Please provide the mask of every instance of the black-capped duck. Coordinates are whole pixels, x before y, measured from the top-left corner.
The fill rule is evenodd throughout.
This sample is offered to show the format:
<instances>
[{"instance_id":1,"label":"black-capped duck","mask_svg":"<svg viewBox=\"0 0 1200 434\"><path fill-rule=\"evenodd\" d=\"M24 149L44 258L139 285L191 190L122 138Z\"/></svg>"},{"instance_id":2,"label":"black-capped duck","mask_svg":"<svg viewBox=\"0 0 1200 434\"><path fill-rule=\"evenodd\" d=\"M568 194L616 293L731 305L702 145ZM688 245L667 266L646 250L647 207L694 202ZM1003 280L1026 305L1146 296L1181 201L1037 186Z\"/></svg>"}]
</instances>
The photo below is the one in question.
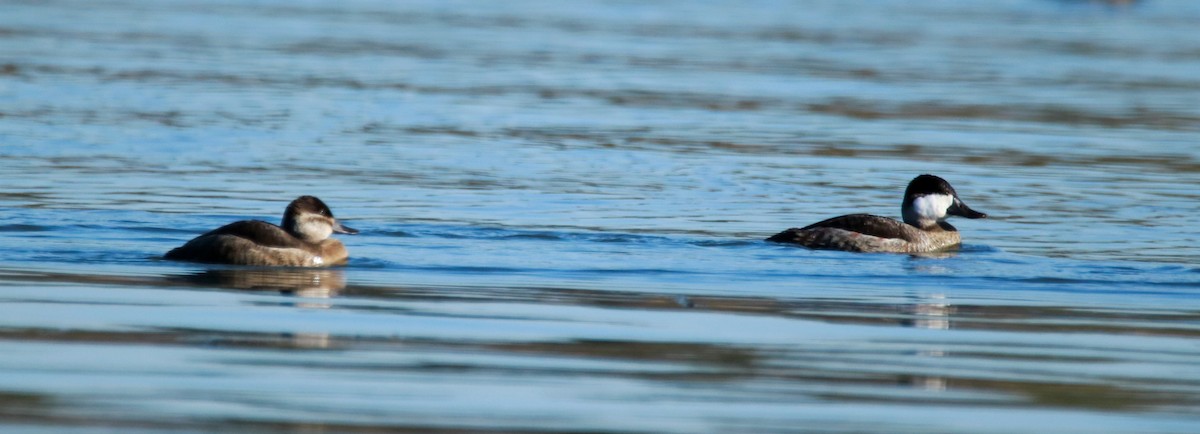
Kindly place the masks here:
<instances>
[{"instance_id":1,"label":"black-capped duck","mask_svg":"<svg viewBox=\"0 0 1200 434\"><path fill-rule=\"evenodd\" d=\"M341 242L329 237L333 232L355 235L358 231L340 224L326 204L314 196L301 196L290 203L285 211L281 226L258 220L249 220L234 222L199 236L166 254L165 259L197 262L260 266L323 267L344 264L348 258L347 250Z\"/></svg>"},{"instance_id":2,"label":"black-capped duck","mask_svg":"<svg viewBox=\"0 0 1200 434\"><path fill-rule=\"evenodd\" d=\"M865 252L917 253L938 251L959 245L962 241L959 232L944 220L949 214L971 219L986 218L986 214L971 209L960 199L952 186L942 178L933 175L923 174L915 178L908 184L902 204L903 222L890 218L866 214L854 214L831 218L802 228L792 228L770 237L766 241L798 244L810 248Z\"/></svg>"}]
</instances>

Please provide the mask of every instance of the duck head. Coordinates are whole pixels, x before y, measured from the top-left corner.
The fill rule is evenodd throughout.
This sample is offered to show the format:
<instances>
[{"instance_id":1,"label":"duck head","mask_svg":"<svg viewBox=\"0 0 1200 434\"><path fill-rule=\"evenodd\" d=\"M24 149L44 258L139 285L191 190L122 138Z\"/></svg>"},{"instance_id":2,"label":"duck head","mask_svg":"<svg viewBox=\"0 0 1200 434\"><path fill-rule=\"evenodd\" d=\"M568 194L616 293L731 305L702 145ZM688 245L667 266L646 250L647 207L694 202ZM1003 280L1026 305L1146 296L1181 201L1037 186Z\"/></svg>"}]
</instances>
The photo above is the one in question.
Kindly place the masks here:
<instances>
[{"instance_id":1,"label":"duck head","mask_svg":"<svg viewBox=\"0 0 1200 434\"><path fill-rule=\"evenodd\" d=\"M986 218L987 214L973 210L960 199L952 186L942 178L928 174L924 174L915 178L908 184L902 205L902 215L905 223L920 228L926 228L937 225L951 215L959 216L971 219Z\"/></svg>"},{"instance_id":2,"label":"duck head","mask_svg":"<svg viewBox=\"0 0 1200 434\"><path fill-rule=\"evenodd\" d=\"M332 233L357 234L357 230L343 225L337 221L329 207L322 201L315 197L306 195L296 199L289 204L283 216L282 227L291 234L307 242L316 243L327 239Z\"/></svg>"}]
</instances>

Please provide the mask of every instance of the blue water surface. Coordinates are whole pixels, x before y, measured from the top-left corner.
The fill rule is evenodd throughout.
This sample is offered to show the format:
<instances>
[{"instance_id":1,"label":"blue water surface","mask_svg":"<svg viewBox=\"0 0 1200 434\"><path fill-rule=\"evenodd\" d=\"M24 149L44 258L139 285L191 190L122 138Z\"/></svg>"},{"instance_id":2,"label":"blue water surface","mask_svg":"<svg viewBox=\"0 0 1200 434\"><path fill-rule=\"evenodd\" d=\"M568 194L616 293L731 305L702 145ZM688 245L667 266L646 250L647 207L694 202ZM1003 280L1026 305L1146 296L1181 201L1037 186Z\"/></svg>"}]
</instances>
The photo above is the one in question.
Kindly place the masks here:
<instances>
[{"instance_id":1,"label":"blue water surface","mask_svg":"<svg viewBox=\"0 0 1200 434\"><path fill-rule=\"evenodd\" d=\"M1113 1L498 2L53 0L40 2L0 1L0 431L9 432L951 432L1195 432L1200 430L1200 272L1197 268L1200 101L1200 5L1185 0ZM906 182L921 173L939 174L988 219L955 221L965 241L957 251L921 256L816 251L761 241L780 230L855 211L896 217ZM164 261L160 255L199 234L240 218L277 221L291 198L316 194L361 235L339 236L352 254L347 266L318 270L201 265Z\"/></svg>"}]
</instances>

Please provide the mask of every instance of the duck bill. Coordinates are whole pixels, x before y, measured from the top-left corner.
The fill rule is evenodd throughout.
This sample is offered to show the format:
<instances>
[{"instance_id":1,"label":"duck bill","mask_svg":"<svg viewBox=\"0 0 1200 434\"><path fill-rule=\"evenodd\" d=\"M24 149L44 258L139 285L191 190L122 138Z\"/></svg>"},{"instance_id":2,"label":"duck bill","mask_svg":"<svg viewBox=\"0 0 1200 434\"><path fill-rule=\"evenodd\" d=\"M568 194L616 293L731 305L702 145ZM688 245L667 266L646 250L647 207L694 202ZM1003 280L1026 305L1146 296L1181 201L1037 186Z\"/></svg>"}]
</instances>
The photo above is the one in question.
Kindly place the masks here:
<instances>
[{"instance_id":1,"label":"duck bill","mask_svg":"<svg viewBox=\"0 0 1200 434\"><path fill-rule=\"evenodd\" d=\"M987 214L973 210L963 202L957 198L954 198L954 204L947 210L947 214L959 216L971 219L987 218Z\"/></svg>"},{"instance_id":2,"label":"duck bill","mask_svg":"<svg viewBox=\"0 0 1200 434\"><path fill-rule=\"evenodd\" d=\"M348 234L357 234L360 232L353 228L344 225L339 222L335 222L333 226L333 231L337 233Z\"/></svg>"}]
</instances>

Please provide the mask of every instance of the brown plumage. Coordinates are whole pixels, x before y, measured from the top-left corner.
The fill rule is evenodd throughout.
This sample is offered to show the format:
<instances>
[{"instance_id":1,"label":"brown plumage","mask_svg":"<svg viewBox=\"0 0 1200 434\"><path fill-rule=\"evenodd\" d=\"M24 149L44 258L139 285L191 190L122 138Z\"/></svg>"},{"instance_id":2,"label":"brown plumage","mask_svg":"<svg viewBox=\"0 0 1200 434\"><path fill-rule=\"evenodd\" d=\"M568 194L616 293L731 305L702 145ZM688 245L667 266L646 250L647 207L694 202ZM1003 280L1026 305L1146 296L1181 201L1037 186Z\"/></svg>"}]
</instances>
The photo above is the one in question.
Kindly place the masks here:
<instances>
[{"instance_id":1,"label":"brown plumage","mask_svg":"<svg viewBox=\"0 0 1200 434\"><path fill-rule=\"evenodd\" d=\"M933 252L956 246L961 243L961 237L957 229L943 220L949 215L957 215L972 219L986 217L986 214L972 210L958 198L957 193L944 179L931 175L922 175L913 179L906 190L902 206L903 222L884 217L866 214L854 214L831 218L802 228L791 228L770 237L765 241L796 244L815 249L826 249L859 252L886 252L909 253Z\"/></svg>"},{"instance_id":2,"label":"brown plumage","mask_svg":"<svg viewBox=\"0 0 1200 434\"><path fill-rule=\"evenodd\" d=\"M328 236L333 232L353 234L358 232L337 222L329 208L318 198L311 196L301 196L290 203L285 212L281 226L258 220L238 221L198 236L180 247L172 250L165 255L165 259L196 262L264 266L320 267L344 264L348 258L348 253L341 242Z\"/></svg>"},{"instance_id":3,"label":"brown plumage","mask_svg":"<svg viewBox=\"0 0 1200 434\"><path fill-rule=\"evenodd\" d=\"M766 239L772 242L799 244L809 248L851 251L856 252L901 252L912 253L933 251L959 244L961 240L960 235L954 227L944 222L939 226L923 230L894 219L866 214L854 214L829 219L801 228L791 228Z\"/></svg>"}]
</instances>

